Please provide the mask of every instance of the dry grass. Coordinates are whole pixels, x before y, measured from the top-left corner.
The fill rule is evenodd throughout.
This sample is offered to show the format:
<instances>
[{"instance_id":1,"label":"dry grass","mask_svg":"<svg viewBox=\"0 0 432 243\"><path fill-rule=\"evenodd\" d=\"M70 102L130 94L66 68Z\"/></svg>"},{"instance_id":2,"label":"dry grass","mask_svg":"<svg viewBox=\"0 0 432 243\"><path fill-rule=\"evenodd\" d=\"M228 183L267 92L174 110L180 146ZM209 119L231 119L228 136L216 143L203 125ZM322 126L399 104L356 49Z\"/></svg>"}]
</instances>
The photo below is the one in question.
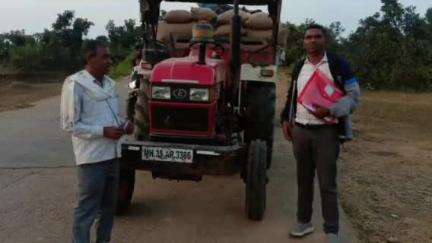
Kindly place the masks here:
<instances>
[{"instance_id":1,"label":"dry grass","mask_svg":"<svg viewBox=\"0 0 432 243\"><path fill-rule=\"evenodd\" d=\"M13 83L8 82L0 83L0 112L8 110L11 110L29 107L35 102L42 99L60 94L61 90L61 83L41 83L33 84L17 82Z\"/></svg>"},{"instance_id":2,"label":"dry grass","mask_svg":"<svg viewBox=\"0 0 432 243\"><path fill-rule=\"evenodd\" d=\"M343 206L355 224L360 229L361 237L367 242L432 242L432 122L432 94L412 94L378 91L380 92L367 92L363 95L362 104L355 118L358 139L345 146L341 164L341 194Z\"/></svg>"},{"instance_id":3,"label":"dry grass","mask_svg":"<svg viewBox=\"0 0 432 243\"><path fill-rule=\"evenodd\" d=\"M412 140L417 143L421 141L432 142L432 125L431 121L432 115L432 93L414 94L409 94L398 92L390 92L380 91L378 92L366 92L362 100L363 104L359 111L360 122L369 120L373 122L391 124L393 128L403 128L399 131L402 138ZM378 129L382 127L377 124L376 128Z\"/></svg>"}]
</instances>

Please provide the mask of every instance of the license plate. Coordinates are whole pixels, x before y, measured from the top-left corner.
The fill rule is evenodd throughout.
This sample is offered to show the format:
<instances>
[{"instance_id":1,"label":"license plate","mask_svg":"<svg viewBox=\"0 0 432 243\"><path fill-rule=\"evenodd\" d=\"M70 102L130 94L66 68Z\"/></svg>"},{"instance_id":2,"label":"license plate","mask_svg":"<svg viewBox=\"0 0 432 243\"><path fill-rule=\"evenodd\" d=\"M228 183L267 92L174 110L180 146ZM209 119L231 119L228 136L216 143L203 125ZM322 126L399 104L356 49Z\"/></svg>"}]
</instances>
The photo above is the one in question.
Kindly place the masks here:
<instances>
[{"instance_id":1,"label":"license plate","mask_svg":"<svg viewBox=\"0 0 432 243\"><path fill-rule=\"evenodd\" d=\"M187 149L161 148L163 147L142 147L142 159L148 161L162 161L167 162L188 163L192 163L193 161L193 150Z\"/></svg>"}]
</instances>

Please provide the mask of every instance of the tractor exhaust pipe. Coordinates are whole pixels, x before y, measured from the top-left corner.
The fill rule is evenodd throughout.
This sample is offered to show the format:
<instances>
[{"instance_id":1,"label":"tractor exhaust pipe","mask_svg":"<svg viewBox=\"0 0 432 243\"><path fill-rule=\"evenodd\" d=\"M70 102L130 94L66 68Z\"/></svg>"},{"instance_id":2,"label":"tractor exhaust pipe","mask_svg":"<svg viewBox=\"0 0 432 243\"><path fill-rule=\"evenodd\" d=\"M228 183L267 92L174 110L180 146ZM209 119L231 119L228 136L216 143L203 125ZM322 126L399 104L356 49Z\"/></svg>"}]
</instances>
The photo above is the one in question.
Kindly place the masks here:
<instances>
[{"instance_id":1,"label":"tractor exhaust pipe","mask_svg":"<svg viewBox=\"0 0 432 243\"><path fill-rule=\"evenodd\" d=\"M203 65L207 64L206 63L206 43L200 43L199 48L199 55L198 64Z\"/></svg>"},{"instance_id":2,"label":"tractor exhaust pipe","mask_svg":"<svg viewBox=\"0 0 432 243\"><path fill-rule=\"evenodd\" d=\"M240 104L237 98L239 94L240 90L239 84L240 86L240 79L241 57L240 43L241 41L241 18L239 14L239 0L234 0L234 14L231 22L232 26L231 37L231 54L232 52L231 61L231 79L233 83L233 93L232 100L237 108Z\"/></svg>"},{"instance_id":3,"label":"tractor exhaust pipe","mask_svg":"<svg viewBox=\"0 0 432 243\"><path fill-rule=\"evenodd\" d=\"M237 80L237 77L236 77L239 72L240 66L240 46L241 24L241 18L239 14L239 0L234 0L234 14L232 18L231 46L232 56L232 64L231 62L233 72L233 76L234 80Z\"/></svg>"},{"instance_id":4,"label":"tractor exhaust pipe","mask_svg":"<svg viewBox=\"0 0 432 243\"><path fill-rule=\"evenodd\" d=\"M213 29L211 25L206 23L197 23L199 24L194 24L192 30L192 43L199 43L199 45L198 64L202 65L206 64L206 51L207 51L206 47L208 43L212 43L214 42L213 35Z\"/></svg>"}]
</instances>

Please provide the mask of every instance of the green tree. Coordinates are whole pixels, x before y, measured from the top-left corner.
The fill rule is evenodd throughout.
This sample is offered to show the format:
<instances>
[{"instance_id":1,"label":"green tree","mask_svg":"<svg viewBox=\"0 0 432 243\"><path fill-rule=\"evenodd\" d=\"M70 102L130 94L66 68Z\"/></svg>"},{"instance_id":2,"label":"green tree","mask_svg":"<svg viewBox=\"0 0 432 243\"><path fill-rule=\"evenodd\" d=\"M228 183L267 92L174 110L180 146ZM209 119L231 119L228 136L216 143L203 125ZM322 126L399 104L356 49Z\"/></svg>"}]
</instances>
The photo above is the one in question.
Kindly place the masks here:
<instances>
[{"instance_id":1,"label":"green tree","mask_svg":"<svg viewBox=\"0 0 432 243\"><path fill-rule=\"evenodd\" d=\"M45 30L40 36L42 48L46 54L46 58L44 59L45 65L54 69L58 69L75 70L81 67L83 58L81 54L81 49L83 45L83 39L88 33L89 29L93 24L93 23L83 18L75 18L73 11L67 10L60 14L59 13L56 20L52 25L52 30Z\"/></svg>"},{"instance_id":2,"label":"green tree","mask_svg":"<svg viewBox=\"0 0 432 243\"><path fill-rule=\"evenodd\" d=\"M382 4L381 10L384 14L382 20L383 24L391 26L392 30L401 30L403 21L404 10L402 6L398 1L399 0L381 0Z\"/></svg>"},{"instance_id":3,"label":"green tree","mask_svg":"<svg viewBox=\"0 0 432 243\"><path fill-rule=\"evenodd\" d=\"M14 31L1 35L0 40L0 60L4 62L9 62L16 68L27 72L31 72L41 70L58 70L73 71L81 68L83 58L81 54L81 50L85 37L93 23L83 18L75 18L73 11L67 10L62 13L58 14L57 18L53 24L51 29L45 29L42 33L38 33L33 35L26 35L24 31Z\"/></svg>"},{"instance_id":4,"label":"green tree","mask_svg":"<svg viewBox=\"0 0 432 243\"><path fill-rule=\"evenodd\" d=\"M5 34L0 34L0 65L4 65L8 63L9 62L10 52L12 46L11 42L7 39Z\"/></svg>"},{"instance_id":5,"label":"green tree","mask_svg":"<svg viewBox=\"0 0 432 243\"><path fill-rule=\"evenodd\" d=\"M108 37L110 42L110 47L114 61L117 62L121 61L129 55L136 45L140 43L142 38L142 32L141 28L137 25L135 20L129 19L124 21L124 25L120 26L116 26L113 20L110 20L106 26L106 29L108 33Z\"/></svg>"},{"instance_id":6,"label":"green tree","mask_svg":"<svg viewBox=\"0 0 432 243\"><path fill-rule=\"evenodd\" d=\"M107 36L98 36L94 39L108 45L109 44L109 40Z\"/></svg>"},{"instance_id":7,"label":"green tree","mask_svg":"<svg viewBox=\"0 0 432 243\"><path fill-rule=\"evenodd\" d=\"M429 8L426 12L425 16L426 20L428 23L428 24L432 24L432 8Z\"/></svg>"},{"instance_id":8,"label":"green tree","mask_svg":"<svg viewBox=\"0 0 432 243\"><path fill-rule=\"evenodd\" d=\"M396 0L382 0L382 4L381 13L377 13L360 21L360 25L354 33L350 35L348 39L343 42L343 48L349 57L362 81L368 87L379 88L422 90L432 88L431 72L432 68L432 51L431 46L432 42L427 17L423 18L417 13L415 7L409 6L405 8Z\"/></svg>"},{"instance_id":9,"label":"green tree","mask_svg":"<svg viewBox=\"0 0 432 243\"><path fill-rule=\"evenodd\" d=\"M293 64L298 59L305 55L303 44L304 35L308 25L317 23L312 19L307 19L304 24L296 25L289 22L282 24L281 28L287 31L287 35L286 46L285 50L286 56L285 60L287 65ZM340 43L344 40L340 35L345 31L340 22L333 22L328 27L324 26L326 28L328 36L328 46L330 51L340 52Z\"/></svg>"},{"instance_id":10,"label":"green tree","mask_svg":"<svg viewBox=\"0 0 432 243\"><path fill-rule=\"evenodd\" d=\"M42 66L43 53L40 47L35 44L28 43L23 46L17 47L11 50L10 59L11 64L18 69L26 73L30 73L35 71L44 69L43 64Z\"/></svg>"},{"instance_id":11,"label":"green tree","mask_svg":"<svg viewBox=\"0 0 432 243\"><path fill-rule=\"evenodd\" d=\"M11 31L8 33L4 34L4 38L9 41L11 45L16 47L20 47L24 46L29 43L34 43L35 41L34 37L30 35L25 34L25 31L23 30L14 30L16 31Z\"/></svg>"}]
</instances>

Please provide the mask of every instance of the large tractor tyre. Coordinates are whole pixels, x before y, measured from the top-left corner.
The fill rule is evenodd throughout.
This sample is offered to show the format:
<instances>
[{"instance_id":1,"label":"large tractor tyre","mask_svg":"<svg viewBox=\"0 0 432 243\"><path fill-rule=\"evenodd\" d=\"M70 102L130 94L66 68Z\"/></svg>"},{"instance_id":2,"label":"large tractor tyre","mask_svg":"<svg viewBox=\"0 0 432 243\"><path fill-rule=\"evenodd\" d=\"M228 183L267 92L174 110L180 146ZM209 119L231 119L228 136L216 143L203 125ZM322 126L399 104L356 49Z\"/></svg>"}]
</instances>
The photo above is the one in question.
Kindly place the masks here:
<instances>
[{"instance_id":1,"label":"large tractor tyre","mask_svg":"<svg viewBox=\"0 0 432 243\"><path fill-rule=\"evenodd\" d=\"M254 140L258 139L266 141L267 147L267 152L266 156L267 160L266 166L267 170L271 167L273 144L274 123L276 100L276 92L274 83L248 83L244 98L246 109L244 125L244 134L245 142L249 143Z\"/></svg>"},{"instance_id":2,"label":"large tractor tyre","mask_svg":"<svg viewBox=\"0 0 432 243\"><path fill-rule=\"evenodd\" d=\"M124 213L129 209L131 202L133 194L135 181L135 170L121 169L120 172L119 177L119 181L117 195L117 200L116 213L119 215Z\"/></svg>"},{"instance_id":3,"label":"large tractor tyre","mask_svg":"<svg viewBox=\"0 0 432 243\"><path fill-rule=\"evenodd\" d=\"M137 93L137 97L136 102L134 108L135 108L134 115L134 123L135 127L134 132L135 138L138 140L144 140L148 139L149 131L149 117L148 100L149 100L147 96L149 87L148 81L143 79L140 83L140 87Z\"/></svg>"},{"instance_id":4,"label":"large tractor tyre","mask_svg":"<svg viewBox=\"0 0 432 243\"><path fill-rule=\"evenodd\" d=\"M264 215L266 204L266 186L267 182L266 169L266 151L267 147L265 142L261 140L254 140L249 145L246 169L246 193L245 208L247 217L252 220L261 221Z\"/></svg>"},{"instance_id":5,"label":"large tractor tyre","mask_svg":"<svg viewBox=\"0 0 432 243\"><path fill-rule=\"evenodd\" d=\"M127 98L126 116L128 120L133 121L134 121L135 111L135 107L137 100L137 94L135 91L134 93L130 93L128 99Z\"/></svg>"}]
</instances>

